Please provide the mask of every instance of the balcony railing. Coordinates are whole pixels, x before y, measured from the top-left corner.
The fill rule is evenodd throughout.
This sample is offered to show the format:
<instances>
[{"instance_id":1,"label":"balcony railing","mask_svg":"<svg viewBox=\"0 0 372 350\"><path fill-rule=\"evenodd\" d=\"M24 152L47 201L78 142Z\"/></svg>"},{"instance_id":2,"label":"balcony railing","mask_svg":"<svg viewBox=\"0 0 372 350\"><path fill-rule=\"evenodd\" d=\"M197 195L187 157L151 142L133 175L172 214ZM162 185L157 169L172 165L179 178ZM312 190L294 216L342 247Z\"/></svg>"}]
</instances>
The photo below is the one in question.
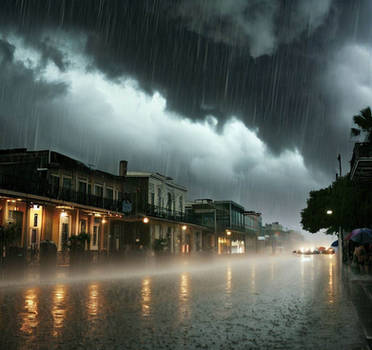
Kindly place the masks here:
<instances>
[{"instance_id":1,"label":"balcony railing","mask_svg":"<svg viewBox=\"0 0 372 350\"><path fill-rule=\"evenodd\" d=\"M351 170L350 173L352 180L356 176L357 178L366 177L370 180L372 177L371 165L367 165L372 161L372 143L356 143L354 147L353 154L352 158L350 162L350 166ZM363 176L361 174L357 174L363 167Z\"/></svg>"},{"instance_id":2,"label":"balcony railing","mask_svg":"<svg viewBox=\"0 0 372 350\"><path fill-rule=\"evenodd\" d=\"M175 221L184 221L186 217L185 212L178 211L167 208L160 207L153 205L149 204L145 206L145 214L151 216L168 219Z\"/></svg>"},{"instance_id":3,"label":"balcony railing","mask_svg":"<svg viewBox=\"0 0 372 350\"><path fill-rule=\"evenodd\" d=\"M39 176L19 177L12 176L0 173L0 188L13 191L40 196L80 204L113 211L122 212L122 206L121 201L108 198L99 197L94 195L74 191L70 189L56 187L49 183L44 179Z\"/></svg>"}]
</instances>

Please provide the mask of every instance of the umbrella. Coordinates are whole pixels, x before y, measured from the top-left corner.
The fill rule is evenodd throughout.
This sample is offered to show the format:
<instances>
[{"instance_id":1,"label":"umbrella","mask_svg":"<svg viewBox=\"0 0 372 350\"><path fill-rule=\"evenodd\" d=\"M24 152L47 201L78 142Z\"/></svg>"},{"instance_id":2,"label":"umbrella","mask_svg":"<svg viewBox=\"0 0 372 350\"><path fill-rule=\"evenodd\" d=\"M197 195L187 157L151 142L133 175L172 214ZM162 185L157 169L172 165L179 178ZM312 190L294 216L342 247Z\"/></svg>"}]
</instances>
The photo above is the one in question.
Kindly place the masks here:
<instances>
[{"instance_id":1,"label":"umbrella","mask_svg":"<svg viewBox=\"0 0 372 350\"><path fill-rule=\"evenodd\" d=\"M359 228L361 229L356 229L352 231L352 234L350 239L355 242L361 244L372 243L372 230L368 228Z\"/></svg>"},{"instance_id":2,"label":"umbrella","mask_svg":"<svg viewBox=\"0 0 372 350\"><path fill-rule=\"evenodd\" d=\"M338 247L338 240L334 241L331 245L331 247Z\"/></svg>"},{"instance_id":3,"label":"umbrella","mask_svg":"<svg viewBox=\"0 0 372 350\"><path fill-rule=\"evenodd\" d=\"M350 240L353 234L351 231L344 239L345 240Z\"/></svg>"}]
</instances>

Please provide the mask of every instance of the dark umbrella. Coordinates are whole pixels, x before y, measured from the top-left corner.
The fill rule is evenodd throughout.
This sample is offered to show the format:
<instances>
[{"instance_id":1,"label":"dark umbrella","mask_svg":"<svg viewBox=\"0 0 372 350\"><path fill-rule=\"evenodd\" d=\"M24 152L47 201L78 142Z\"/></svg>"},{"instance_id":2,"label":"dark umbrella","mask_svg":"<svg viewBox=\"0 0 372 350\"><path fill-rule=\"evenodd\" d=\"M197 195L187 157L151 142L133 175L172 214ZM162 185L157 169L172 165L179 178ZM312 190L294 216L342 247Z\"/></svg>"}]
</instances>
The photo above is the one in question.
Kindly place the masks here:
<instances>
[{"instance_id":1,"label":"dark umbrella","mask_svg":"<svg viewBox=\"0 0 372 350\"><path fill-rule=\"evenodd\" d=\"M351 231L344 239L345 240L350 240L353 234Z\"/></svg>"},{"instance_id":2,"label":"dark umbrella","mask_svg":"<svg viewBox=\"0 0 372 350\"><path fill-rule=\"evenodd\" d=\"M356 229L352 231L352 235L350 239L355 242L361 244L365 244L372 243L372 230L368 228L362 228L360 229Z\"/></svg>"},{"instance_id":3,"label":"dark umbrella","mask_svg":"<svg viewBox=\"0 0 372 350\"><path fill-rule=\"evenodd\" d=\"M334 241L331 245L331 247L338 247L338 240Z\"/></svg>"}]
</instances>

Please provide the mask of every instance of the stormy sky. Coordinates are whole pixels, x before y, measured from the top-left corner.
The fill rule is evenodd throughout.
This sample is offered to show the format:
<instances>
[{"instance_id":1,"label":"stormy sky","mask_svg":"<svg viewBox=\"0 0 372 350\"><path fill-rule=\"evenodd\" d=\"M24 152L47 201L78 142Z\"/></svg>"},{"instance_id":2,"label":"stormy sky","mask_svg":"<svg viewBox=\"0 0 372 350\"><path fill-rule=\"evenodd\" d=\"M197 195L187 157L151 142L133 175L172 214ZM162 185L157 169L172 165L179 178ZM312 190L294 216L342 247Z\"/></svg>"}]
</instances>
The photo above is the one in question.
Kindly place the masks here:
<instances>
[{"instance_id":1,"label":"stormy sky","mask_svg":"<svg viewBox=\"0 0 372 350\"><path fill-rule=\"evenodd\" d=\"M25 147L32 149L51 149L65 153L97 168L117 172L119 159L128 159L130 170L152 171L170 175L179 183L188 187L190 198L232 199L242 204L248 209L262 211L265 222L278 221L290 227L299 228L299 212L304 207L308 191L328 185L337 171L337 153L342 154L344 171L348 171L353 141L349 138L352 116L372 102L372 29L370 23L372 1L311 0L82 0L0 0L0 148Z\"/></svg>"}]
</instances>

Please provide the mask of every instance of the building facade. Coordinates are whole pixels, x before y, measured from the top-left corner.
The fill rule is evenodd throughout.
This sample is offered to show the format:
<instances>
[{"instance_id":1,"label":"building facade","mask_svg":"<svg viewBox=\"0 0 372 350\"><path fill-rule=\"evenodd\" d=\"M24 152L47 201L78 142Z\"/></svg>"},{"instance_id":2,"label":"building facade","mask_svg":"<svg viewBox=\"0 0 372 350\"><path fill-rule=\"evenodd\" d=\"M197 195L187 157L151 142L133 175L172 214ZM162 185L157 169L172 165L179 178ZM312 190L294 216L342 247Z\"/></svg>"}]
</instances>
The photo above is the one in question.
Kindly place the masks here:
<instances>
[{"instance_id":1,"label":"building facade","mask_svg":"<svg viewBox=\"0 0 372 350\"><path fill-rule=\"evenodd\" d=\"M256 235L246 229L246 213L244 207L237 203L229 200L223 201L214 201L210 199L200 199L189 203L187 207L188 215L201 224L207 226L209 230L205 232L205 236L203 240L203 245L204 249L213 249L219 254L240 254L248 252L247 247L253 245L256 239Z\"/></svg>"},{"instance_id":2,"label":"building facade","mask_svg":"<svg viewBox=\"0 0 372 350\"><path fill-rule=\"evenodd\" d=\"M202 251L202 233L205 228L192 220L186 214L185 209L185 205L187 198L187 189L184 187L175 183L172 178L157 173L141 172L127 172L126 183L126 188L128 201L133 204L128 219L133 221L127 224L128 229L136 238L138 248L150 250L163 250L175 255L196 253Z\"/></svg>"},{"instance_id":3,"label":"building facade","mask_svg":"<svg viewBox=\"0 0 372 350\"><path fill-rule=\"evenodd\" d=\"M24 149L0 150L0 226L15 224L19 231L19 236L14 244L32 251L37 251L42 240L53 241L61 252L67 249L69 237L81 234L86 234L90 237L87 249L93 251L108 251L112 249L118 249L118 241L120 233L118 229L124 216L122 209L122 197L124 188L125 174L116 175L93 169L78 161L54 151L28 151ZM127 168L125 160L120 166L122 170Z\"/></svg>"},{"instance_id":4,"label":"building facade","mask_svg":"<svg viewBox=\"0 0 372 350\"><path fill-rule=\"evenodd\" d=\"M257 252L263 249L261 245L263 240L259 240L258 237L262 237L262 214L254 211L244 211L244 217L245 229L247 233L246 240L246 250L252 252Z\"/></svg>"}]
</instances>

